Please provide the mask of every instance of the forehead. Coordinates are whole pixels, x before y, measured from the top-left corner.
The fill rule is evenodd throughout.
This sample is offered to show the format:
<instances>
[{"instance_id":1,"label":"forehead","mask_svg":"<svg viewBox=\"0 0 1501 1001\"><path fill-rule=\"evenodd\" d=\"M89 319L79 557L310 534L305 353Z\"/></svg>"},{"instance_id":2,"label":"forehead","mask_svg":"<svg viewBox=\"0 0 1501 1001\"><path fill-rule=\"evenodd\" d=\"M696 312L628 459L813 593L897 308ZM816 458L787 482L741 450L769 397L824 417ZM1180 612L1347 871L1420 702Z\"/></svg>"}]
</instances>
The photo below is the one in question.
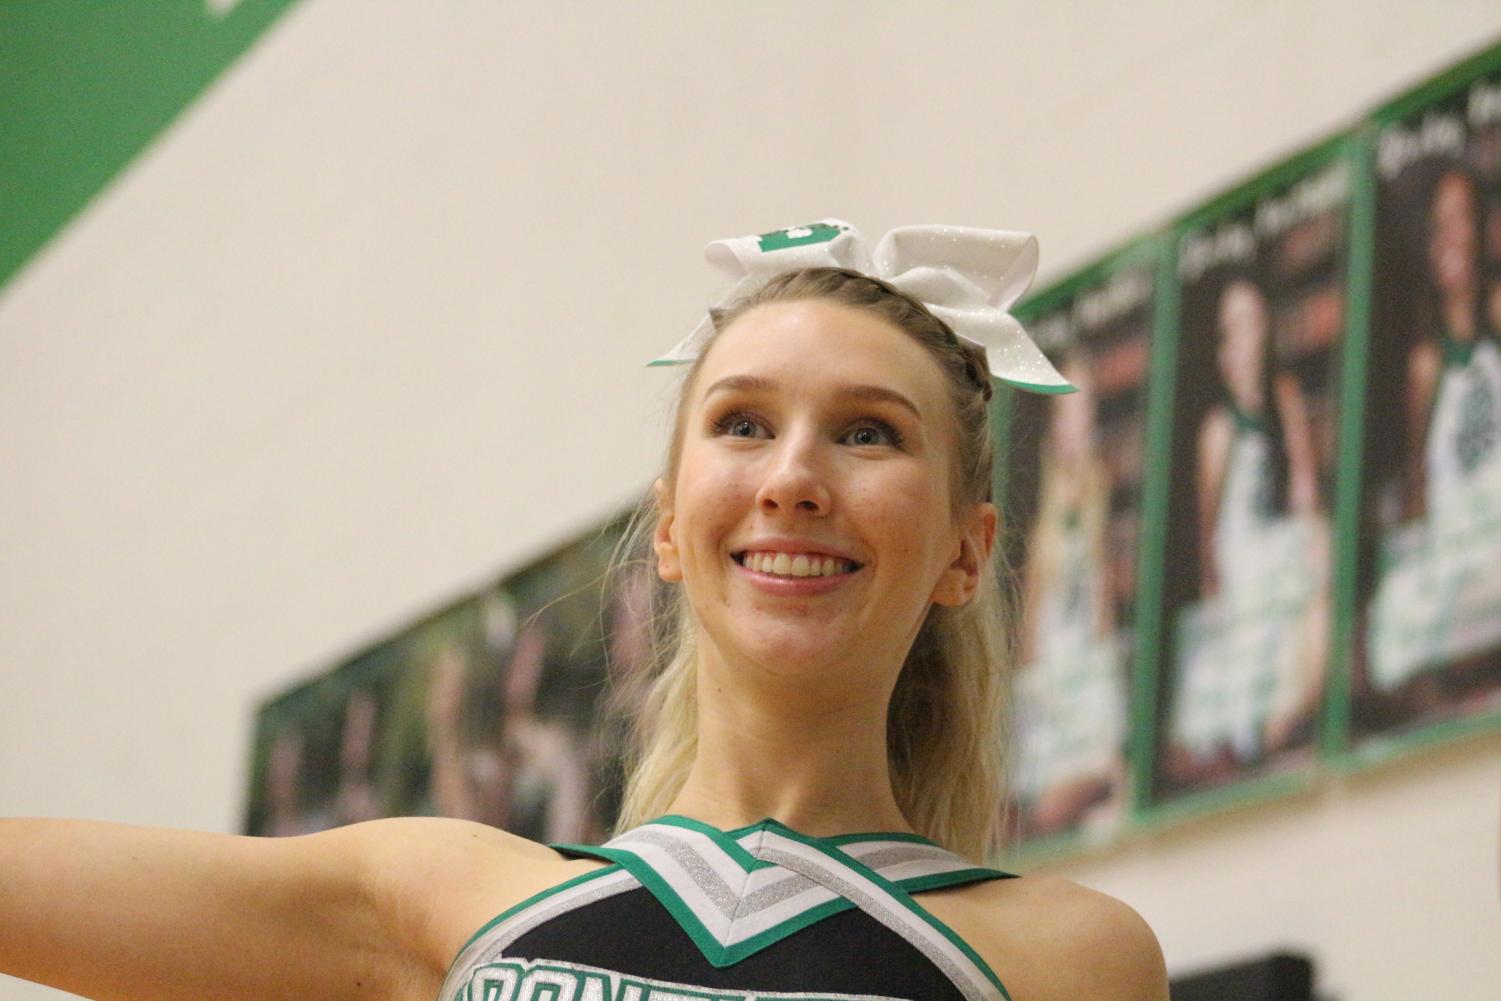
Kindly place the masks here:
<instances>
[{"instance_id":1,"label":"forehead","mask_svg":"<svg viewBox=\"0 0 1501 1001\"><path fill-rule=\"evenodd\" d=\"M817 299L759 305L735 320L715 340L697 375L695 396L699 398L722 377L748 375L763 377L789 388L806 391L852 384L874 385L896 390L911 398L926 415L942 405L946 395L945 374L925 347L890 321L862 309Z\"/></svg>"}]
</instances>

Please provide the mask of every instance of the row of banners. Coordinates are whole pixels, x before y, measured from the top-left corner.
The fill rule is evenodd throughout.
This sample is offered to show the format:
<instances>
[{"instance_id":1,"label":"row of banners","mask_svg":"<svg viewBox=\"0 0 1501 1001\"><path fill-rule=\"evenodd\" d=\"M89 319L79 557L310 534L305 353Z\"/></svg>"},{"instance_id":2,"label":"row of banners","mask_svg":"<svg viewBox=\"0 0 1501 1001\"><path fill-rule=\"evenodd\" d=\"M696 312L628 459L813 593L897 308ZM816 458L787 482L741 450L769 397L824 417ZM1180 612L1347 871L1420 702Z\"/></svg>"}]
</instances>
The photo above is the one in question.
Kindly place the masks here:
<instances>
[{"instance_id":1,"label":"row of banners","mask_svg":"<svg viewBox=\"0 0 1501 1001\"><path fill-rule=\"evenodd\" d=\"M1139 823L1287 791L1330 769L1382 758L1413 745L1501 724L1501 47L1375 112L1356 129L1297 156L1021 304L1018 315L1080 392L1060 397L1000 393L997 492L1009 517L1003 560L1020 585L1022 657L1015 679L1012 825L1021 846L1049 850L1112 840ZM618 744L598 720L608 680L642 664L649 568L600 588L619 527L613 525L267 705L260 715L247 826L252 833L291 833L388 814L431 813L479 819L543 841L586 841L607 835L619 790Z\"/></svg>"}]
</instances>

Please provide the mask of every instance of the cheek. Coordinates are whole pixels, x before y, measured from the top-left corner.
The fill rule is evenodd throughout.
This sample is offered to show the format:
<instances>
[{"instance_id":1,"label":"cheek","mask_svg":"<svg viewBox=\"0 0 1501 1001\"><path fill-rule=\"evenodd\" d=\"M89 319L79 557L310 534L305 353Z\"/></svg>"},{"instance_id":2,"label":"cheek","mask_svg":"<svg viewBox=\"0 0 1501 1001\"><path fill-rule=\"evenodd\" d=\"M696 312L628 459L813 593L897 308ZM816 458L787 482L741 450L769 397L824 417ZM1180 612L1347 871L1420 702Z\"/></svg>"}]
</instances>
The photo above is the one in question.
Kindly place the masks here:
<instances>
[{"instance_id":1,"label":"cheek","mask_svg":"<svg viewBox=\"0 0 1501 1001\"><path fill-rule=\"evenodd\" d=\"M690 560L701 553L716 559L727 534L754 500L754 487L743 470L728 466L716 467L712 462L700 462L690 470L685 467L679 478L680 487L676 499L678 521L680 528L679 544L686 548L685 557Z\"/></svg>"},{"instance_id":2,"label":"cheek","mask_svg":"<svg viewBox=\"0 0 1501 1001\"><path fill-rule=\"evenodd\" d=\"M852 491L846 502L860 511L859 520L875 538L871 540L881 546L891 559L916 571L944 547L931 529L948 523L947 487L940 482L923 477L913 477L897 483L889 482Z\"/></svg>"}]
</instances>

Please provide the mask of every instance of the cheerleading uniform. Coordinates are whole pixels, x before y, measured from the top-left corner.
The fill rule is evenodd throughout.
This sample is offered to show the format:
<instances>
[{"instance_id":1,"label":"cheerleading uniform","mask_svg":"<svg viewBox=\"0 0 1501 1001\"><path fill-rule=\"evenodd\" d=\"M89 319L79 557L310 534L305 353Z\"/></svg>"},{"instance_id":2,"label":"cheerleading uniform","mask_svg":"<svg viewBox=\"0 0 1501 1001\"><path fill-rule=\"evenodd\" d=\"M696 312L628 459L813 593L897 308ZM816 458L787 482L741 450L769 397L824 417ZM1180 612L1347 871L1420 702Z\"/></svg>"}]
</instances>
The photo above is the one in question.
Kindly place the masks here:
<instances>
[{"instance_id":1,"label":"cheerleading uniform","mask_svg":"<svg viewBox=\"0 0 1501 1001\"><path fill-rule=\"evenodd\" d=\"M1258 563L1267 556L1264 544L1269 524L1273 521L1272 443L1263 418L1232 408L1231 412L1234 428L1212 540L1216 566L1225 590L1240 590L1247 583L1255 584L1263 568Z\"/></svg>"},{"instance_id":2,"label":"cheerleading uniform","mask_svg":"<svg viewBox=\"0 0 1501 1001\"><path fill-rule=\"evenodd\" d=\"M897 833L811 838L770 819L728 833L688 817L666 816L628 831L602 846L555 845L566 856L598 858L609 863L525 900L490 921L462 948L446 977L438 1001L770 1001L813 999L1010 1001L1000 981L976 952L916 900L920 891L1012 876L980 867L917 835Z\"/></svg>"},{"instance_id":3,"label":"cheerleading uniform","mask_svg":"<svg viewBox=\"0 0 1501 1001\"><path fill-rule=\"evenodd\" d=\"M1434 395L1425 443L1424 462L1428 506L1439 511L1466 493L1467 486L1478 471L1501 458L1501 368L1501 349L1493 338L1481 337L1464 344L1446 336L1440 339L1443 363Z\"/></svg>"},{"instance_id":4,"label":"cheerleading uniform","mask_svg":"<svg viewBox=\"0 0 1501 1001\"><path fill-rule=\"evenodd\" d=\"M1442 362L1431 401L1422 454L1427 516L1389 532L1382 541L1381 570L1369 617L1370 676L1376 688L1390 693L1423 671L1447 671L1454 661L1495 649L1501 641L1501 620L1495 612L1501 605L1501 345L1488 333L1462 343L1443 333L1438 338ZM1472 670L1461 667L1452 677L1459 680Z\"/></svg>"},{"instance_id":5,"label":"cheerleading uniform","mask_svg":"<svg viewBox=\"0 0 1501 1001\"><path fill-rule=\"evenodd\" d=\"M1097 636L1101 597L1095 576L1102 572L1082 513L1074 509L1061 517L1058 530L1045 537L1056 547L1048 556L1055 574L1037 600L1035 657L1019 674L1016 683L1017 794L1024 799L1032 799L1069 782L1107 774L1119 758L1125 739L1127 709L1117 638Z\"/></svg>"},{"instance_id":6,"label":"cheerleading uniform","mask_svg":"<svg viewBox=\"0 0 1501 1001\"><path fill-rule=\"evenodd\" d=\"M1220 501L1210 541L1220 582L1220 592L1181 611L1176 626L1177 678L1171 729L1174 741L1202 760L1212 759L1227 744L1239 761L1254 761L1262 752L1267 720L1296 711L1302 673L1301 626L1323 584L1323 568L1309 564L1316 526L1310 517L1279 514L1274 498L1274 443L1263 417L1230 408L1234 431L1221 484Z\"/></svg>"},{"instance_id":7,"label":"cheerleading uniform","mask_svg":"<svg viewBox=\"0 0 1501 1001\"><path fill-rule=\"evenodd\" d=\"M1070 510L1060 518L1060 530L1052 537L1056 542L1056 551L1050 555L1057 573L1048 588L1040 595L1035 613L1037 644L1041 656L1056 650L1073 651L1090 643L1099 618L1095 590L1092 586L1092 575L1096 570L1092 557L1089 535L1081 511Z\"/></svg>"}]
</instances>

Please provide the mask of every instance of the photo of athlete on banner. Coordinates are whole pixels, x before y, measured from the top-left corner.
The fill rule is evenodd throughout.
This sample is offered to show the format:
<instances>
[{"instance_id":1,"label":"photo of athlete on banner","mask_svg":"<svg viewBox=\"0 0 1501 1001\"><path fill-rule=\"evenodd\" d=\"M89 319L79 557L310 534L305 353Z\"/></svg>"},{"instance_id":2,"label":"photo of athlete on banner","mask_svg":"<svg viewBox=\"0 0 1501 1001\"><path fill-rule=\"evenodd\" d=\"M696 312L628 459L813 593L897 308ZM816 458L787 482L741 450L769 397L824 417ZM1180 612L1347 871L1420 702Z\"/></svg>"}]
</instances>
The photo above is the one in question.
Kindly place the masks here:
<instances>
[{"instance_id":1,"label":"photo of athlete on banner","mask_svg":"<svg viewBox=\"0 0 1501 1001\"><path fill-rule=\"evenodd\" d=\"M1153 797L1162 800L1308 764L1313 760L1324 694L1331 626L1331 528L1339 351L1345 319L1347 228L1351 172L1341 146L1313 153L1228 196L1182 227L1178 237L1179 320L1172 431L1172 475L1163 569L1163 660Z\"/></svg>"},{"instance_id":2,"label":"photo of athlete on banner","mask_svg":"<svg viewBox=\"0 0 1501 1001\"><path fill-rule=\"evenodd\" d=\"M1491 68L1426 88L1380 114L1374 144L1376 192L1367 401L1360 626L1352 690L1351 726L1354 740L1407 733L1439 722L1483 715L1501 708L1501 339L1501 57L1491 56Z\"/></svg>"},{"instance_id":3,"label":"photo of athlete on banner","mask_svg":"<svg viewBox=\"0 0 1501 1001\"><path fill-rule=\"evenodd\" d=\"M1137 245L1030 301L1019 310L1032 333L1078 392L1048 397L1014 394L1004 446L1005 506L1011 523L1007 558L1020 577L1023 627L1014 695L1014 830L1026 842L1080 831L1093 839L1109 835L1122 820L1129 793L1127 755L1149 347L1153 318L1156 260L1154 245Z\"/></svg>"},{"instance_id":4,"label":"photo of athlete on banner","mask_svg":"<svg viewBox=\"0 0 1501 1001\"><path fill-rule=\"evenodd\" d=\"M346 661L325 674L270 701L260 712L246 831L255 834L298 834L384 816L433 815L477 821L541 841L589 840L605 837L619 804L621 732L603 724L606 671L621 678L641 668L641 579L624 580L603 605L604 566L620 532L613 523Z\"/></svg>"},{"instance_id":5,"label":"photo of athlete on banner","mask_svg":"<svg viewBox=\"0 0 1501 1001\"><path fill-rule=\"evenodd\" d=\"M393 811L392 760L379 739L392 714L398 666L387 651L375 650L353 658L337 670L295 688L272 700L262 709L252 752L250 793L245 824L247 833L281 836L302 834L390 815Z\"/></svg>"}]
</instances>

